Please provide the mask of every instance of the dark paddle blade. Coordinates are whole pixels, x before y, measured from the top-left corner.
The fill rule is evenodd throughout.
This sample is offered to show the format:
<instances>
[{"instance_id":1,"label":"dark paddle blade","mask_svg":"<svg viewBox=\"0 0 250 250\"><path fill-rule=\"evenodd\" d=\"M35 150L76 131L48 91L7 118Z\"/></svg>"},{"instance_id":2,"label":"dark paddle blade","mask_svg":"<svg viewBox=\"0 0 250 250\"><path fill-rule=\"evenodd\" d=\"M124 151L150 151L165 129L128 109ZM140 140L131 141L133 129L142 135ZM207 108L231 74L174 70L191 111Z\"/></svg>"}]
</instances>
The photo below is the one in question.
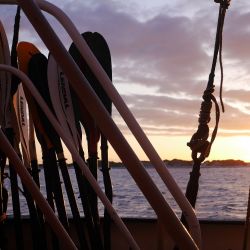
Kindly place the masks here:
<instances>
[{"instance_id":1,"label":"dark paddle blade","mask_svg":"<svg viewBox=\"0 0 250 250\"><path fill-rule=\"evenodd\" d=\"M103 37L98 33L96 32L92 34L92 43L94 44L95 52L94 52L97 58L111 80L112 80L112 67L110 51L107 43ZM107 140L103 134L101 134L101 169L103 174L103 178L105 193L112 204L113 197L113 193L111 179L109 171L108 150L108 144ZM105 250L111 249L111 219L105 207L104 214L103 232L104 236L104 246ZM98 94L104 105L110 114L111 116L112 103L110 99L107 95L103 88L98 88L99 93Z\"/></svg>"},{"instance_id":2,"label":"dark paddle blade","mask_svg":"<svg viewBox=\"0 0 250 250\"><path fill-rule=\"evenodd\" d=\"M99 138L99 130L96 125L90 114L81 105L77 104L76 112L80 112L76 116L80 119L85 129L87 137L88 143L89 156L88 163L93 175L97 178L97 145ZM85 40L96 57L110 78L112 80L112 72L111 57L110 53L109 48L105 39L98 33L86 32L82 34L82 35ZM69 51L71 55L78 65L83 73L98 96L106 108L109 113L111 114L112 103L101 85L95 76L90 69L86 62L80 54L78 50L73 43L70 47ZM102 168L105 188L105 192L111 202L112 202L112 195L113 197L111 181L109 173L108 160L108 145L106 139L102 134L101 144ZM104 217L104 249L110 249L111 245L110 227L111 221L108 214L105 208ZM92 208L95 209L97 201L94 193L91 194L92 200ZM75 98L75 103L77 103L77 98Z\"/></svg>"}]
</instances>

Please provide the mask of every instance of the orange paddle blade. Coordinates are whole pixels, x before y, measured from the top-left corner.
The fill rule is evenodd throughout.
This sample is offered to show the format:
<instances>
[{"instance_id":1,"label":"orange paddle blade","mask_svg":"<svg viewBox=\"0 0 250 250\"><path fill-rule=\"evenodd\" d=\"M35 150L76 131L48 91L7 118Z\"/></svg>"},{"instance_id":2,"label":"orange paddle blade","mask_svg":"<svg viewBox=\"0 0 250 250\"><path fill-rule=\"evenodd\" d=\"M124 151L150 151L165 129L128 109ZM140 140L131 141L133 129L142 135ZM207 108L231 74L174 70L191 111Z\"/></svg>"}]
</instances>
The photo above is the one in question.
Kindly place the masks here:
<instances>
[{"instance_id":1,"label":"orange paddle blade","mask_svg":"<svg viewBox=\"0 0 250 250\"><path fill-rule=\"evenodd\" d=\"M17 46L17 55L18 59L19 67L20 70L27 74L28 72L28 64L32 56L40 52L37 47L33 44L28 42L22 41L23 42L19 42Z\"/></svg>"}]
</instances>

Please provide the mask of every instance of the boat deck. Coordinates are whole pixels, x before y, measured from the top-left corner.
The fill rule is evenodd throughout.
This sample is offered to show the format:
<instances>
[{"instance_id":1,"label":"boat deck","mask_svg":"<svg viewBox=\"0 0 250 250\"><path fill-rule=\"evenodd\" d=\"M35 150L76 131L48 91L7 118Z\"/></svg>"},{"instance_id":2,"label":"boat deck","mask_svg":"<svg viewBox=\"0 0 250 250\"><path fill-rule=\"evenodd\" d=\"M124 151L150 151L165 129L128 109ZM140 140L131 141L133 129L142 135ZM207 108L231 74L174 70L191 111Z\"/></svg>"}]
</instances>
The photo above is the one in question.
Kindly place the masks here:
<instances>
[{"instance_id":1,"label":"boat deck","mask_svg":"<svg viewBox=\"0 0 250 250\"><path fill-rule=\"evenodd\" d=\"M244 232L244 221L200 221L203 243L203 250L237 250L242 249L243 236ZM125 218L124 221L130 231L135 238L142 250L157 250L162 249L166 250L171 249L173 245L166 235L162 236L160 232L159 225L155 219L141 219ZM129 245L113 223L112 228L112 249L127 250ZM8 242L8 249L12 250L16 249L15 241L13 236L14 234L14 222L12 218L9 218L6 222L6 234ZM30 237L31 237L30 231L29 220L28 218L22 219L24 231L24 237L25 249L32 249ZM71 230L70 234L74 240L76 238L72 222L70 219L71 226Z\"/></svg>"}]
</instances>

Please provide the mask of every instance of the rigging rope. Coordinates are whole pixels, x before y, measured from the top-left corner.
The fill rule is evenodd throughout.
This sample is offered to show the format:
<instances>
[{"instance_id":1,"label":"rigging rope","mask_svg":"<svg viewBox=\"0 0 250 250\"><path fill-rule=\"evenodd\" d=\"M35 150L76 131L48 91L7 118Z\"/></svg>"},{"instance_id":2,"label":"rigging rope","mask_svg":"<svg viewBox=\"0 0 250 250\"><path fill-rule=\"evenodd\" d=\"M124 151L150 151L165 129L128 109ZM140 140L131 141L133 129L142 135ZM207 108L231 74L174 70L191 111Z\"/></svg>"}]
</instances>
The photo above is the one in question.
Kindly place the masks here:
<instances>
[{"instance_id":1,"label":"rigging rope","mask_svg":"<svg viewBox=\"0 0 250 250\"><path fill-rule=\"evenodd\" d=\"M215 86L214 85L214 81L215 71L218 54L219 54L219 59L221 75L220 88L220 97L222 109L224 113L224 106L222 100L223 67L222 64L222 35L225 15L228 8L230 4L230 0L215 0L216 3L220 3L216 36L215 42L213 59L212 64L211 71L209 75L207 86L203 94L203 102L202 100L199 116L199 123L198 128L196 132L191 138L190 142L186 144L191 148L192 152L193 166L187 186L185 195L192 206L195 207L199 186L200 168L201 164L209 154L217 133L220 116L220 109L216 99L213 94ZM214 129L212 133L210 142L208 141L209 133L209 128L208 124L210 121L210 115L213 102L215 106L215 125ZM188 227L184 216L182 213L181 220L188 230ZM178 246L174 246L174 250L178 250Z\"/></svg>"},{"instance_id":2,"label":"rigging rope","mask_svg":"<svg viewBox=\"0 0 250 250\"><path fill-rule=\"evenodd\" d=\"M220 3L216 36L214 50L212 65L208 81L207 86L203 94L203 101L201 105L199 116L199 123L197 131L194 134L191 139L187 144L192 150L192 157L195 162L203 162L205 158L209 155L211 147L215 139L217 133L220 116L220 111L219 106L216 99L213 94L214 90L214 82L215 72L218 54L219 54L219 59L221 75L220 88L220 98L222 110L224 113L224 105L222 99L223 74L222 53L222 35L226 11L230 4L230 0L215 0L216 3ZM208 141L209 133L209 129L208 124L212 118L210 116L213 102L215 106L215 114L216 116L214 129L212 133L210 142Z\"/></svg>"},{"instance_id":3,"label":"rigging rope","mask_svg":"<svg viewBox=\"0 0 250 250\"><path fill-rule=\"evenodd\" d=\"M226 10L228 9L231 0L215 0L216 3L220 3L217 28L213 58L211 70L208 81L207 86L203 94L203 102L202 100L199 116L199 123L197 131L194 134L191 139L187 144L191 148L192 152L193 166L187 186L186 191L186 196L191 205L195 207L199 186L200 168L201 164L209 154L217 133L220 116L220 111L219 106L216 99L213 94L214 90L214 81L215 71L218 54L219 54L219 59L221 75L220 88L220 92L221 106L224 113L224 106L222 100L222 85L223 79L222 54L222 34ZM210 115L213 102L215 106L215 125L214 129L212 133L210 142L208 141L209 133L209 128L208 124L210 121ZM188 229L188 227L184 215L182 214L181 220ZM176 246L174 249L175 250L179 249Z\"/></svg>"}]
</instances>

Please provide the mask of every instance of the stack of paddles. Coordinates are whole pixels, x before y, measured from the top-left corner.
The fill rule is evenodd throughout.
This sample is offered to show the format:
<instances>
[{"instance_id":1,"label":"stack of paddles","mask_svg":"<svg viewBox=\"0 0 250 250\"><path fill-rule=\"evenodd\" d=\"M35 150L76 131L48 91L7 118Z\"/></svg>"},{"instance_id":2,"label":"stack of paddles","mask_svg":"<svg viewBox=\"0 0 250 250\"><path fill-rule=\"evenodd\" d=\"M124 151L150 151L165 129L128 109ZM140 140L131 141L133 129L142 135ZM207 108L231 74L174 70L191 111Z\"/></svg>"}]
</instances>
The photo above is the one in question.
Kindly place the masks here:
<instances>
[{"instance_id":1,"label":"stack of paddles","mask_svg":"<svg viewBox=\"0 0 250 250\"><path fill-rule=\"evenodd\" d=\"M40 188L39 168L37 162L35 136L41 147L47 199L51 207L57 214L66 231L70 232L68 217L64 203L66 198L69 202L77 237L77 248L82 249L94 249L98 250L111 248L111 239L110 230L111 220L105 208L104 215L103 231L100 225L97 197L76 163L73 163L79 190L80 198L86 221L86 232L82 221L79 206L73 188L60 137L28 89L17 79L6 73L1 73L1 128L10 141L39 188ZM31 80L66 133L72 140L80 155L85 162L84 151L82 145L82 134L86 134L88 149L88 158L86 162L94 176L97 180L98 158L98 143L101 137L101 169L103 176L105 193L112 203L112 187L109 173L108 154L108 144L106 139L101 133L94 120L87 110L82 106L64 74L51 54L46 58L34 44L27 42L18 42L18 26L20 15L20 7L18 9L12 49L12 65L25 73ZM23 184L21 189L16 174L10 165L9 174L11 188L16 240L16 249L24 249L23 236L19 195L21 191L27 202L31 223L33 249L48 249L51 244L54 249L61 249L60 243L52 230L49 238L45 230L47 226L42 213ZM98 33L87 32L82 35L110 78L112 80L111 58L108 46L104 38ZM96 78L91 71L74 44L72 43L69 52L93 88L111 116L111 102ZM5 188L3 179L5 176L6 156L0 151L1 176L0 180L0 248L5 250L6 246L4 239L4 223L7 206L8 192ZM1 44L0 57L1 63L11 65L6 59L11 55L2 55L7 51L8 42L3 28L1 28ZM67 197L62 192L64 184ZM85 133L81 132L83 126Z\"/></svg>"}]
</instances>

